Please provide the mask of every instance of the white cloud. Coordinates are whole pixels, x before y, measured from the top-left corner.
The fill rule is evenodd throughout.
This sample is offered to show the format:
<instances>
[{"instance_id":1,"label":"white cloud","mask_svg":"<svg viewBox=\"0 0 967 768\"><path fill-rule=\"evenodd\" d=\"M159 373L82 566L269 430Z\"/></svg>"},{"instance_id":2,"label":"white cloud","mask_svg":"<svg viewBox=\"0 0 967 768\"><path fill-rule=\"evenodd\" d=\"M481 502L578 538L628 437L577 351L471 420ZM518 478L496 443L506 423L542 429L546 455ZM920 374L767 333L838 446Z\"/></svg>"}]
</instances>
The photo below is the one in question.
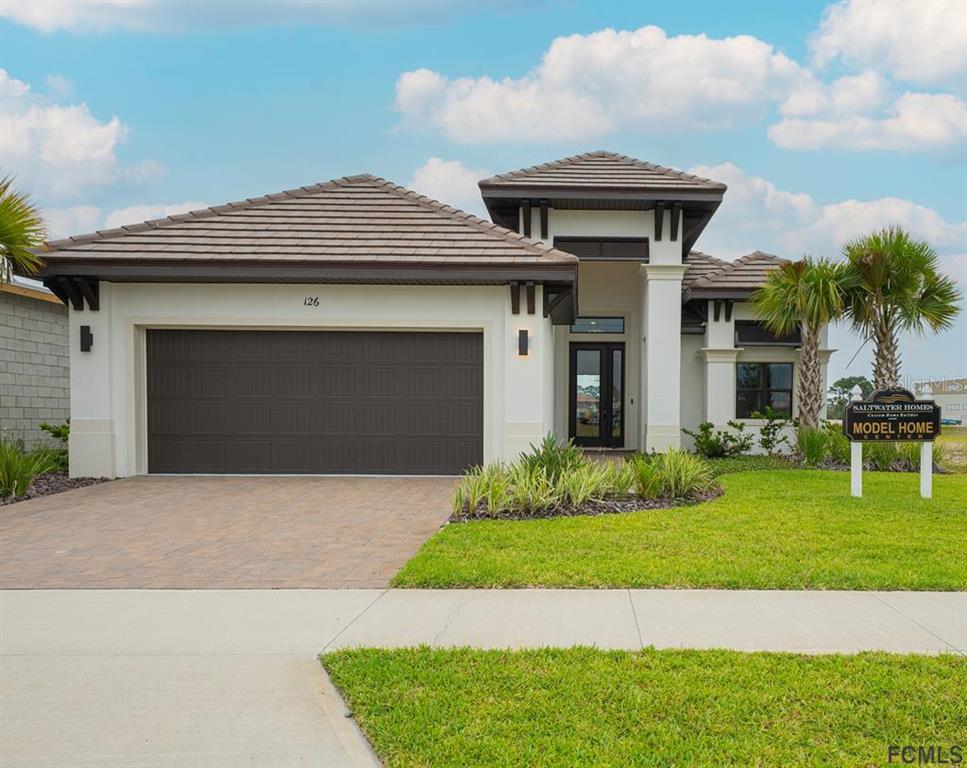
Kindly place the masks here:
<instances>
[{"instance_id":1,"label":"white cloud","mask_svg":"<svg viewBox=\"0 0 967 768\"><path fill-rule=\"evenodd\" d=\"M748 175L730 162L716 166L700 166L690 169L691 173L723 181L729 185L722 204L696 247L717 256L731 258L758 249L795 259L806 253L817 256L837 257L844 242L888 225L900 225L919 238L925 239L941 253L946 267L956 272L956 254L967 252L967 221L950 223L935 210L904 199L888 197L867 201L849 200L820 204L807 194L782 190L766 179Z\"/></svg>"},{"instance_id":2,"label":"white cloud","mask_svg":"<svg viewBox=\"0 0 967 768\"><path fill-rule=\"evenodd\" d=\"M47 226L47 239L52 240L61 239L72 235L89 233L101 227L102 213L100 207L89 205L81 205L61 208L48 208L42 209L42 214Z\"/></svg>"},{"instance_id":3,"label":"white cloud","mask_svg":"<svg viewBox=\"0 0 967 768\"><path fill-rule=\"evenodd\" d=\"M108 229L140 223L147 220L156 219L209 207L208 203L191 201L171 204L140 204L110 211L106 216L101 208L91 205L82 205L67 207L42 209L42 214L47 224L49 241L81 234L86 234L103 229Z\"/></svg>"},{"instance_id":4,"label":"white cloud","mask_svg":"<svg viewBox=\"0 0 967 768\"><path fill-rule=\"evenodd\" d=\"M70 196L127 178L137 181L156 176L162 166L151 161L133 168L125 168L118 163L117 150L128 134L128 127L116 116L104 121L94 116L86 104L60 104L53 101L51 96L35 93L28 84L9 76L6 70L0 68L0 163L6 172L14 172L23 188L35 193L57 196Z\"/></svg>"},{"instance_id":5,"label":"white cloud","mask_svg":"<svg viewBox=\"0 0 967 768\"><path fill-rule=\"evenodd\" d=\"M923 85L947 84L964 89L964 73L967 69L967 4L960 0L893 0L889 2L872 2L868 0L844 0L826 8L819 29L810 41L814 59L820 67L838 59L847 64L861 67L874 66L903 81Z\"/></svg>"},{"instance_id":6,"label":"white cloud","mask_svg":"<svg viewBox=\"0 0 967 768\"><path fill-rule=\"evenodd\" d=\"M441 3L437 0L399 0L393 3L382 0L193 0L173 4L168 0L4 0L0 5L0 16L47 34L62 30L77 33L100 33L116 30L143 32L169 32L197 28L234 28L256 26L277 26L289 24L363 24L385 26L399 26L424 23L440 23L467 11L491 6L488 2L467 0L460 3ZM503 3L496 7L500 10L528 5L524 3Z\"/></svg>"},{"instance_id":7,"label":"white cloud","mask_svg":"<svg viewBox=\"0 0 967 768\"><path fill-rule=\"evenodd\" d=\"M767 43L748 35L715 40L704 35L667 36L661 28L649 26L632 31L605 30L589 34L555 38L538 67L523 77L497 80L489 77L450 79L426 69L403 73L396 84L397 104L406 124L438 127L451 141L484 142L588 138L624 128L652 131L721 128L751 116L762 116L765 105L784 99L790 91L807 83L810 74Z\"/></svg>"},{"instance_id":8,"label":"white cloud","mask_svg":"<svg viewBox=\"0 0 967 768\"><path fill-rule=\"evenodd\" d=\"M468 168L458 161L446 160L432 156L426 163L414 171L413 177L406 186L431 198L482 217L487 216L477 182L492 175L489 170Z\"/></svg>"},{"instance_id":9,"label":"white cloud","mask_svg":"<svg viewBox=\"0 0 967 768\"><path fill-rule=\"evenodd\" d=\"M853 150L895 150L904 151L937 150L960 145L967 139L967 102L950 94L905 93L895 102L888 115L872 117L863 115L837 115L834 109L833 114L812 119L786 118L769 128L768 134L773 143L786 149L813 150L823 148L841 148ZM787 103L786 109L793 113L808 113L801 102Z\"/></svg>"},{"instance_id":10,"label":"white cloud","mask_svg":"<svg viewBox=\"0 0 967 768\"><path fill-rule=\"evenodd\" d=\"M834 115L847 115L861 113L878 108L883 102L887 93L888 85L884 78L875 71L869 70L858 75L844 76L827 85L810 74L797 89L792 91L780 106L780 113L786 117L801 116L809 116L824 113L830 113Z\"/></svg>"},{"instance_id":11,"label":"white cloud","mask_svg":"<svg viewBox=\"0 0 967 768\"><path fill-rule=\"evenodd\" d=\"M209 204L205 202L197 202L192 201L172 204L142 204L114 210L105 217L104 228L109 229L143 222L148 220L161 218L200 209L208 208Z\"/></svg>"}]
</instances>

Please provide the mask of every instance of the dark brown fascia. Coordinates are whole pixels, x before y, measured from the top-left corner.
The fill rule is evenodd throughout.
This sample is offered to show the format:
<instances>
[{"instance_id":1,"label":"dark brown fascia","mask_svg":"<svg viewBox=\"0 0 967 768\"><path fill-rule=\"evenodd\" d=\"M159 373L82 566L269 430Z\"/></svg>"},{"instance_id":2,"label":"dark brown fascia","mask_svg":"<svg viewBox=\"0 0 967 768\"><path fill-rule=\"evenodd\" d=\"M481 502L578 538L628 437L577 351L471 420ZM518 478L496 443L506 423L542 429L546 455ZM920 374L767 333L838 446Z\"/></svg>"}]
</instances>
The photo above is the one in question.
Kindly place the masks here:
<instances>
[{"instance_id":1,"label":"dark brown fascia","mask_svg":"<svg viewBox=\"0 0 967 768\"><path fill-rule=\"evenodd\" d=\"M684 190L679 187L665 188L653 187L646 191L617 188L583 186L575 187L550 187L543 185L488 186L482 183L478 185L484 199L548 199L621 200L649 201L714 202L721 202L725 190Z\"/></svg>"},{"instance_id":2,"label":"dark brown fascia","mask_svg":"<svg viewBox=\"0 0 967 768\"><path fill-rule=\"evenodd\" d=\"M541 282L576 282L577 260L573 264L519 265L446 265L420 266L395 263L309 264L294 264L290 262L243 261L185 261L138 259L67 259L50 259L37 275L41 278L59 276L90 276L105 280L132 281L145 277L156 279L164 278L174 282L208 281L221 279L234 282L289 279L307 282L346 281L360 279L369 282L436 282L445 283L449 281L502 283L517 280Z\"/></svg>"},{"instance_id":3,"label":"dark brown fascia","mask_svg":"<svg viewBox=\"0 0 967 768\"><path fill-rule=\"evenodd\" d=\"M747 300L758 288L730 288L701 287L699 288L688 288L683 291L683 302L695 299L724 299Z\"/></svg>"}]
</instances>

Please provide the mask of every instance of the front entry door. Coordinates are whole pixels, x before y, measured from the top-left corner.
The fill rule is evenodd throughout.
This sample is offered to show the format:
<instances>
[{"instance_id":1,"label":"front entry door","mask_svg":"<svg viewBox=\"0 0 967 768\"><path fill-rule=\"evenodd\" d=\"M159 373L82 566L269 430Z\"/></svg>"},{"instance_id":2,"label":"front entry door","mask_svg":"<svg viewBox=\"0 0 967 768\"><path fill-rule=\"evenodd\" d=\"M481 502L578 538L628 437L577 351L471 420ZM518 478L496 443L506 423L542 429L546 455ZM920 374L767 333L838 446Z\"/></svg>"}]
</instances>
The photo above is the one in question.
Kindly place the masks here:
<instances>
[{"instance_id":1,"label":"front entry door","mask_svg":"<svg viewBox=\"0 0 967 768\"><path fill-rule=\"evenodd\" d=\"M570 348L570 368L569 433L577 445L621 448L624 444L624 343L571 343Z\"/></svg>"}]
</instances>

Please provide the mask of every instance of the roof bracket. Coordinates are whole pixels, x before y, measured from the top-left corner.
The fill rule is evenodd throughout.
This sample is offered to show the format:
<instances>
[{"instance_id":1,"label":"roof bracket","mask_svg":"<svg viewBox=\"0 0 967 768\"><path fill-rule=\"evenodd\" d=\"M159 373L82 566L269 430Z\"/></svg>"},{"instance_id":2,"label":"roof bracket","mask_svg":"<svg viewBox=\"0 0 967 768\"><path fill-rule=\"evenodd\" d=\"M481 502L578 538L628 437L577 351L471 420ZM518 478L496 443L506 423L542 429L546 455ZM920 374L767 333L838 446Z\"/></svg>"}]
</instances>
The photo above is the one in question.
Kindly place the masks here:
<instances>
[{"instance_id":1,"label":"roof bracket","mask_svg":"<svg viewBox=\"0 0 967 768\"><path fill-rule=\"evenodd\" d=\"M655 206L655 214L654 233L656 242L660 242L662 239L662 234L664 215L665 205L663 201L658 201Z\"/></svg>"},{"instance_id":2,"label":"roof bracket","mask_svg":"<svg viewBox=\"0 0 967 768\"><path fill-rule=\"evenodd\" d=\"M527 314L531 315L535 314L536 297L535 295L536 291L534 281L527 281L526 286Z\"/></svg>"},{"instance_id":3,"label":"roof bracket","mask_svg":"<svg viewBox=\"0 0 967 768\"><path fill-rule=\"evenodd\" d=\"M532 227L531 204L530 200L525 200L522 204L523 228L523 235L528 238L530 238L532 233Z\"/></svg>"},{"instance_id":4,"label":"roof bracket","mask_svg":"<svg viewBox=\"0 0 967 768\"><path fill-rule=\"evenodd\" d=\"M722 301L717 299L713 303L713 318L715 322L719 322L722 308Z\"/></svg>"},{"instance_id":5,"label":"roof bracket","mask_svg":"<svg viewBox=\"0 0 967 768\"><path fill-rule=\"evenodd\" d=\"M510 282L511 304L511 311L513 315L520 315L520 284L517 282Z\"/></svg>"},{"instance_id":6,"label":"roof bracket","mask_svg":"<svg viewBox=\"0 0 967 768\"><path fill-rule=\"evenodd\" d=\"M670 240L674 242L678 240L679 221L681 216L682 208L682 204L677 202L672 204L671 213Z\"/></svg>"},{"instance_id":7,"label":"roof bracket","mask_svg":"<svg viewBox=\"0 0 967 768\"><path fill-rule=\"evenodd\" d=\"M734 304L733 300L729 299L725 301L725 318L726 322L731 321L732 317L732 313Z\"/></svg>"},{"instance_id":8,"label":"roof bracket","mask_svg":"<svg viewBox=\"0 0 967 768\"><path fill-rule=\"evenodd\" d=\"M539 201L540 211L540 220L541 240L545 242L548 238L548 208L549 204L547 199L543 199Z\"/></svg>"}]
</instances>

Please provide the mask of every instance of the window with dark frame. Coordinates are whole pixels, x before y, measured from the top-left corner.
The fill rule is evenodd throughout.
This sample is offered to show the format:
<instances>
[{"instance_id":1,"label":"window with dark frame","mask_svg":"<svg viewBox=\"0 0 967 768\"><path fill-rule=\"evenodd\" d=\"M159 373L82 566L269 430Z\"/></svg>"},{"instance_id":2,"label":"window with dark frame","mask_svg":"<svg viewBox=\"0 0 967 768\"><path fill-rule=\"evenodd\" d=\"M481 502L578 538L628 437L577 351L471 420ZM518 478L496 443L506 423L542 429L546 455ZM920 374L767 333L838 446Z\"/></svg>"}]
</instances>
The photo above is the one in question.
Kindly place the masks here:
<instances>
[{"instance_id":1,"label":"window with dark frame","mask_svg":"<svg viewBox=\"0 0 967 768\"><path fill-rule=\"evenodd\" d=\"M792 399L793 365L789 363L738 363L736 367L736 418L753 418L753 413L764 413L767 407L771 407L776 413L792 418Z\"/></svg>"},{"instance_id":2,"label":"window with dark frame","mask_svg":"<svg viewBox=\"0 0 967 768\"><path fill-rule=\"evenodd\" d=\"M624 317L578 317L569 329L572 334L624 334Z\"/></svg>"}]
</instances>

